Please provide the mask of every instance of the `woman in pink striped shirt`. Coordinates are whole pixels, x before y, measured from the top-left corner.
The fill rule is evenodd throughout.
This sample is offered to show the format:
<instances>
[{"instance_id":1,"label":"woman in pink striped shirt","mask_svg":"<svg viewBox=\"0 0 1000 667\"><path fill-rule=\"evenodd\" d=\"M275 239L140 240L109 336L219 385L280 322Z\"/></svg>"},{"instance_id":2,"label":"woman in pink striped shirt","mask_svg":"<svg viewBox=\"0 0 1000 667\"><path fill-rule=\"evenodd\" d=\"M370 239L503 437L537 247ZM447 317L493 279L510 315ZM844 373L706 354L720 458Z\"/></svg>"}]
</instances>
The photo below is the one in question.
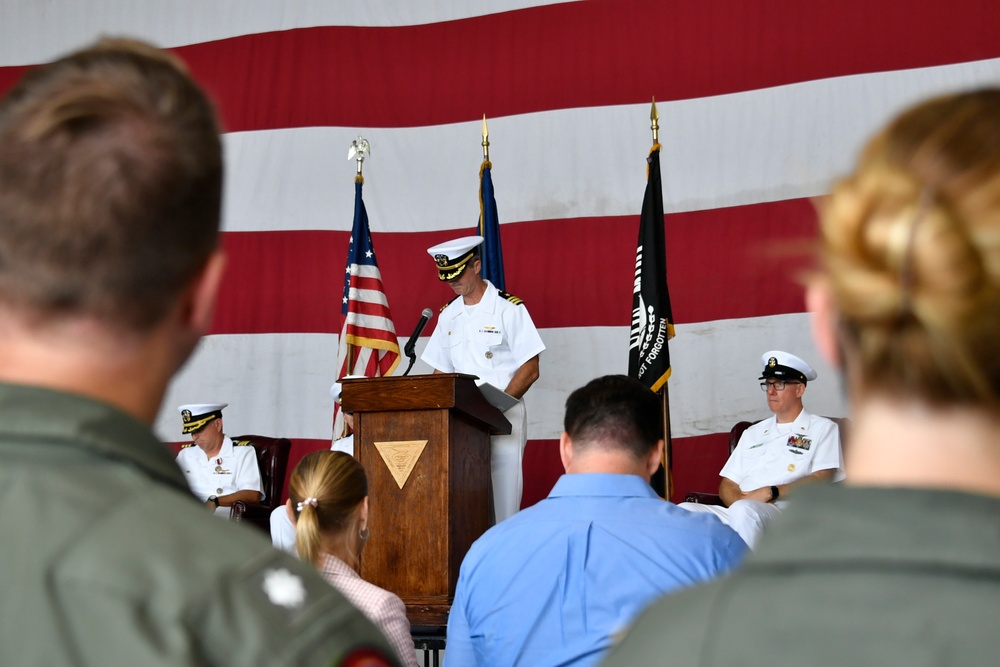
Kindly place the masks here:
<instances>
[{"instance_id":1,"label":"woman in pink striped shirt","mask_svg":"<svg viewBox=\"0 0 1000 667\"><path fill-rule=\"evenodd\" d=\"M313 563L323 577L380 628L393 645L404 665L416 667L417 661L404 604L398 596L362 579L358 572L361 553L369 536L367 479L364 469L354 457L338 451L318 451L305 456L294 469L290 482L288 504L296 529L296 547L301 560Z\"/></svg>"}]
</instances>

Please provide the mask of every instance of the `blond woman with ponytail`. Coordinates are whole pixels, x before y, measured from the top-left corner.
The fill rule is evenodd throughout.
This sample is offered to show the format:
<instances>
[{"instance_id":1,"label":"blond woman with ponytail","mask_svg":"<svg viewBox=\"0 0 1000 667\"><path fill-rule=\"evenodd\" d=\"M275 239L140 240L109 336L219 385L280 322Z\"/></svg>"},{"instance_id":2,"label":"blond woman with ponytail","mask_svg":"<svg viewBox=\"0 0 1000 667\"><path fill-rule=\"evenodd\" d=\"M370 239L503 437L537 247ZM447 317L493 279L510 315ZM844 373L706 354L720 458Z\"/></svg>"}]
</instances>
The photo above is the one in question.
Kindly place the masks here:
<instances>
[{"instance_id":1,"label":"blond woman with ponytail","mask_svg":"<svg viewBox=\"0 0 1000 667\"><path fill-rule=\"evenodd\" d=\"M820 211L820 266L808 282L807 297L818 347L841 371L852 414L852 430L844 446L845 483L804 488L792 506L770 525L756 552L728 579L666 599L648 611L609 657L605 665L655 665L674 657L678 664L762 666L789 665L996 665L1000 654L1000 356L1000 89L986 89L934 98L905 111L867 143L853 172L836 184Z\"/></svg>"},{"instance_id":2,"label":"blond woman with ponytail","mask_svg":"<svg viewBox=\"0 0 1000 667\"><path fill-rule=\"evenodd\" d=\"M298 464L291 475L287 508L295 527L297 552L302 560L314 564L322 576L381 629L399 654L402 664L416 666L416 657L404 604L398 596L363 580L358 573L362 551L370 533L368 525L368 494L366 473L360 463L350 455L336 451L318 451L307 455Z\"/></svg>"}]
</instances>

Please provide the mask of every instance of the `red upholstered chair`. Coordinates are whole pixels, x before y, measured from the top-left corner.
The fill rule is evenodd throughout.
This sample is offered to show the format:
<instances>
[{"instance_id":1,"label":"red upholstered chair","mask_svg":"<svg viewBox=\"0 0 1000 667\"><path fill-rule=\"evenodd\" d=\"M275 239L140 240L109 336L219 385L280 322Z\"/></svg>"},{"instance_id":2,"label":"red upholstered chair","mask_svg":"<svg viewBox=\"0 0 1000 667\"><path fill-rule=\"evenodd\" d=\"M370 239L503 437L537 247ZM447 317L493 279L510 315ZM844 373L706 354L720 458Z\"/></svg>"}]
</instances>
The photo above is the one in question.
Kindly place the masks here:
<instances>
[{"instance_id":1,"label":"red upholstered chair","mask_svg":"<svg viewBox=\"0 0 1000 667\"><path fill-rule=\"evenodd\" d=\"M233 443L248 443L255 448L265 500L261 502L237 501L232 505L230 519L236 522L247 522L270 534L269 518L272 511L280 503L285 481L291 445L289 438L251 435L232 436Z\"/></svg>"},{"instance_id":2,"label":"red upholstered chair","mask_svg":"<svg viewBox=\"0 0 1000 667\"><path fill-rule=\"evenodd\" d=\"M685 497L683 502L690 502L702 504L719 505L723 504L721 499L718 493L698 492L690 492ZM730 455L735 449L743 433L747 428L761 420L752 422L748 421L741 421L735 424L730 431L728 444ZM838 425L840 432L841 444L843 445L848 433L850 421L847 417L831 417L830 419Z\"/></svg>"}]
</instances>

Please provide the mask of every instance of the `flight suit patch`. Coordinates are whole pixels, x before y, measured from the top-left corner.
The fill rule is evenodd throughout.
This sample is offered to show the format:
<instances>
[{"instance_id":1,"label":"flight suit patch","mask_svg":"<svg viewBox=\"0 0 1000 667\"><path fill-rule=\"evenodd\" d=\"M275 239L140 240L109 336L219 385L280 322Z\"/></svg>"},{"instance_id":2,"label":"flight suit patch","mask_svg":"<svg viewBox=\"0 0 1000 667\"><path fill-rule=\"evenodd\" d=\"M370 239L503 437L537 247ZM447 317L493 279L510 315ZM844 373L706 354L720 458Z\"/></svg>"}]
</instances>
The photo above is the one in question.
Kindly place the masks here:
<instances>
[{"instance_id":1,"label":"flight suit patch","mask_svg":"<svg viewBox=\"0 0 1000 667\"><path fill-rule=\"evenodd\" d=\"M256 590L260 597L261 603L284 617L289 624L296 622L303 614L312 601L309 590L301 577L289 569L278 564L274 564L262 568L249 574L247 581L251 589Z\"/></svg>"},{"instance_id":2,"label":"flight suit patch","mask_svg":"<svg viewBox=\"0 0 1000 667\"><path fill-rule=\"evenodd\" d=\"M306 591L300 577L283 568L277 569L268 569L263 572L262 588L272 604L289 609L297 609L304 604L306 597Z\"/></svg>"}]
</instances>

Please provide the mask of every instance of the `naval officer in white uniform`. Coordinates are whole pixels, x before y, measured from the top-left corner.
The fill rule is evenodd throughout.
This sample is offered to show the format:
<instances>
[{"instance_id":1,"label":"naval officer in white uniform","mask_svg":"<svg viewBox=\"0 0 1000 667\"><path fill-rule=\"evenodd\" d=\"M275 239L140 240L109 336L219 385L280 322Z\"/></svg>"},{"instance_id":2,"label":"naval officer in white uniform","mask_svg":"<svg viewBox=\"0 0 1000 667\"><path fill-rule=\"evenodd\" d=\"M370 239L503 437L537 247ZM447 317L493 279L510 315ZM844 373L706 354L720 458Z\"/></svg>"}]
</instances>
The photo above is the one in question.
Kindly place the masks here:
<instances>
[{"instance_id":1,"label":"naval officer in white uniform","mask_svg":"<svg viewBox=\"0 0 1000 667\"><path fill-rule=\"evenodd\" d=\"M183 446L176 459L193 493L219 516L229 518L231 505L237 501L259 502L263 500L262 484L255 451L251 445L234 446L233 441L223 433L222 410L229 404L223 403L182 405L178 409L182 418L184 434L191 434L192 443Z\"/></svg>"},{"instance_id":2,"label":"naval officer in white uniform","mask_svg":"<svg viewBox=\"0 0 1000 667\"><path fill-rule=\"evenodd\" d=\"M785 504L784 500L797 485L815 481L837 481L843 477L841 470L843 466L839 430L836 423L824 417L810 414L804 409L802 399L807 383L817 378L816 372L804 360L787 352L772 350L762 354L763 370L760 385L765 392L772 416L748 427L720 473L721 479L719 493L724 506L681 502L680 507L688 510L714 513L738 533L751 549L755 547L766 523L780 512Z\"/></svg>"},{"instance_id":3,"label":"naval officer in white uniform","mask_svg":"<svg viewBox=\"0 0 1000 667\"><path fill-rule=\"evenodd\" d=\"M460 373L474 375L520 400L503 414L512 423L512 434L504 436L493 436L491 440L491 461L495 516L497 523L519 511L522 491L522 459L527 436L527 416L522 398L539 376L539 355L545 348L526 308L519 298L499 290L481 276L480 246L484 240L482 236L468 236L437 245L426 250L436 262L439 280L447 282L457 296L443 308L421 359L440 373Z\"/></svg>"}]
</instances>

